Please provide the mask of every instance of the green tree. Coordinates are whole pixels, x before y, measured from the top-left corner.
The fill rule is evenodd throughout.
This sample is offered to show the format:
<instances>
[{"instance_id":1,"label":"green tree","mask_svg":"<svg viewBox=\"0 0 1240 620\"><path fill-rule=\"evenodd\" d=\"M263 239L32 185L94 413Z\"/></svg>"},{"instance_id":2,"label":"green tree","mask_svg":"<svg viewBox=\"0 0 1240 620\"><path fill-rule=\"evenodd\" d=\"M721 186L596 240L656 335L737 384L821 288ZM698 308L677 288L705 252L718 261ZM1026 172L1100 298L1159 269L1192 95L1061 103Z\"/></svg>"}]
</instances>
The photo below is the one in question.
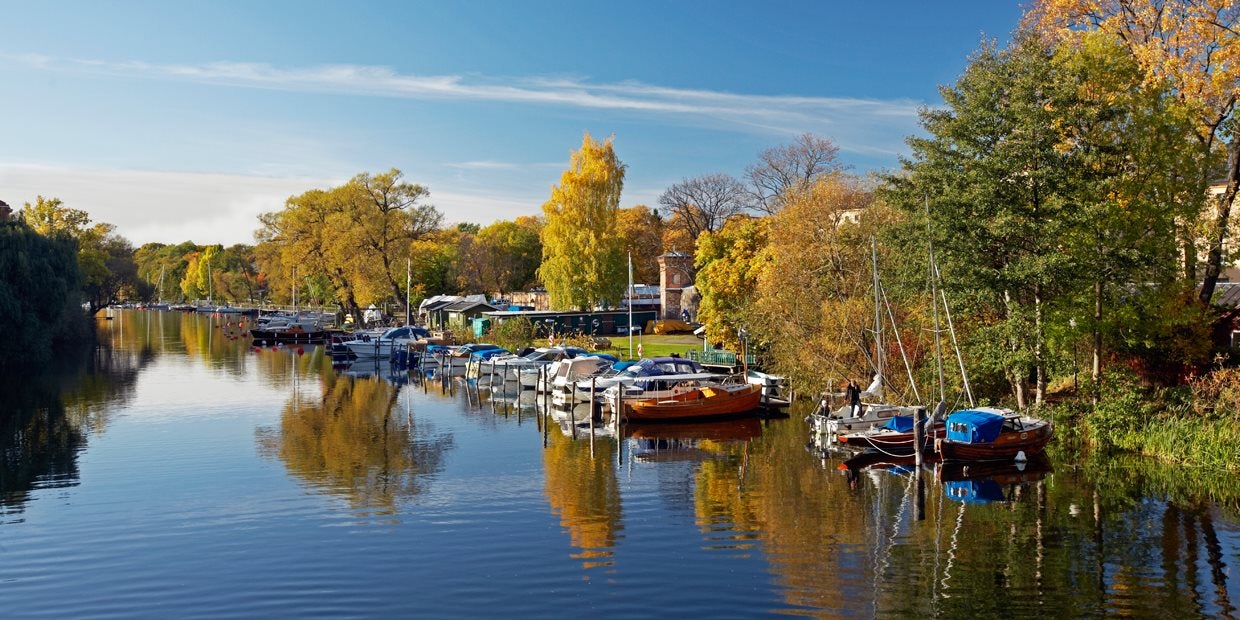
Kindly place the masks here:
<instances>
[{"instance_id":1,"label":"green tree","mask_svg":"<svg viewBox=\"0 0 1240 620\"><path fill-rule=\"evenodd\" d=\"M591 308L600 302L617 306L627 284L625 253L616 223L625 169L615 153L612 139L596 143L587 132L580 149L572 154L569 169L562 174L560 185L553 187L551 198L542 206L547 220L542 232L543 261L537 273L545 285L553 308Z\"/></svg>"},{"instance_id":2,"label":"green tree","mask_svg":"<svg viewBox=\"0 0 1240 620\"><path fill-rule=\"evenodd\" d=\"M982 48L955 86L940 89L947 107L922 112L922 123L930 136L909 139L915 158L905 164L909 175L890 196L910 214L910 224L923 228L929 201L929 233L955 299L968 299L974 316L994 318L974 333L983 339L989 362L982 370L1004 374L1020 407L1027 406L1027 377L1044 377L1044 318L1048 299L1057 294L1056 286L1066 267L1066 258L1059 248L1064 229L1072 226L1080 211L1069 207L1069 198L1080 171L1082 152L1063 148L1062 114L1077 105L1075 88L1055 71L1051 52L1030 36L1019 36L1008 49Z\"/></svg>"},{"instance_id":3,"label":"green tree","mask_svg":"<svg viewBox=\"0 0 1240 620\"><path fill-rule=\"evenodd\" d=\"M1214 216L1205 239L1208 260L1198 298L1205 304L1212 298L1221 270L1232 209L1240 187L1240 140L1236 139L1237 103L1240 96L1240 4L1216 0L1148 0L1140 3L1129 0L1040 0L1032 5L1026 19L1044 34L1073 46L1084 42L1086 32L1099 31L1123 47L1143 70L1147 84L1161 88L1168 86L1193 122L1193 136L1201 149L1200 168L1176 171L1194 177L1198 187L1189 206L1196 207L1205 199L1206 187L1217 170L1210 158L1223 149L1226 153L1226 186L1215 204ZM1189 279L1196 279L1196 246L1185 238L1185 268Z\"/></svg>"},{"instance_id":4,"label":"green tree","mask_svg":"<svg viewBox=\"0 0 1240 620\"><path fill-rule=\"evenodd\" d=\"M81 294L76 242L67 235L42 235L19 221L0 222L0 327L6 335L0 341L0 371L8 373L37 368L50 359L57 345L84 338L89 332L80 308Z\"/></svg>"}]
</instances>

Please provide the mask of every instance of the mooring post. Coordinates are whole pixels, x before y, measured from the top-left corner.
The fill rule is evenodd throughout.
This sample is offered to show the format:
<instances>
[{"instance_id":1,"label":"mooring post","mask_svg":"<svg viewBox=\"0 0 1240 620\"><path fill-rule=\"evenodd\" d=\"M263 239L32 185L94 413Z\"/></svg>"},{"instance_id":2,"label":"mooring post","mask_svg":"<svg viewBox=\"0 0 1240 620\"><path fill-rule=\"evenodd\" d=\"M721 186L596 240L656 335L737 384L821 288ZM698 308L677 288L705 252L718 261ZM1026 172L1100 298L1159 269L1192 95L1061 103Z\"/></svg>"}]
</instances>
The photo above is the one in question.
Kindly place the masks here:
<instances>
[{"instance_id":1,"label":"mooring post","mask_svg":"<svg viewBox=\"0 0 1240 620\"><path fill-rule=\"evenodd\" d=\"M591 454L593 458L594 448L595 426L594 420L597 404L597 399L591 398L589 406L589 412L590 418L589 423ZM591 390L593 394L596 387L596 377L591 377Z\"/></svg>"},{"instance_id":2,"label":"mooring post","mask_svg":"<svg viewBox=\"0 0 1240 620\"><path fill-rule=\"evenodd\" d=\"M923 455L924 429L926 416L924 408L920 407L915 411L915 418L913 430L914 440L915 465L919 472L923 462Z\"/></svg>"}]
</instances>

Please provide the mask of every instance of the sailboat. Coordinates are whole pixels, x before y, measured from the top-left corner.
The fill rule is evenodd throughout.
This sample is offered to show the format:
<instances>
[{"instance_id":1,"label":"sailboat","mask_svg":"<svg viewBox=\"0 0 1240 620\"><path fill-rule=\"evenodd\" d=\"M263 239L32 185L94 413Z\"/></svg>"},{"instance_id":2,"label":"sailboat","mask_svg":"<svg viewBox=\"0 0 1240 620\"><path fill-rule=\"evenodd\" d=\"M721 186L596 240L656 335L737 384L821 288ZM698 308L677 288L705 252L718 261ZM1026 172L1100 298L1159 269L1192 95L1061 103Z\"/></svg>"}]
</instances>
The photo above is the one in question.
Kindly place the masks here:
<instances>
[{"instance_id":1,"label":"sailboat","mask_svg":"<svg viewBox=\"0 0 1240 620\"><path fill-rule=\"evenodd\" d=\"M161 266L161 271L157 283L157 303L149 304L146 307L151 310L170 310L170 305L164 302L163 295L163 288L166 266Z\"/></svg>"},{"instance_id":2,"label":"sailboat","mask_svg":"<svg viewBox=\"0 0 1240 620\"><path fill-rule=\"evenodd\" d=\"M913 417L920 407L882 403L884 382L882 326L881 308L882 304L882 290L878 275L876 241L872 238L872 257L875 312L875 374L872 382L861 394L862 403L859 410L855 410L850 402L834 411L830 410L825 397L811 417L816 434L833 436L867 430L884 425L895 417ZM903 344L899 340L899 332L894 332L903 356ZM915 397L920 400L913 382L910 369L910 383L913 387Z\"/></svg>"}]
</instances>

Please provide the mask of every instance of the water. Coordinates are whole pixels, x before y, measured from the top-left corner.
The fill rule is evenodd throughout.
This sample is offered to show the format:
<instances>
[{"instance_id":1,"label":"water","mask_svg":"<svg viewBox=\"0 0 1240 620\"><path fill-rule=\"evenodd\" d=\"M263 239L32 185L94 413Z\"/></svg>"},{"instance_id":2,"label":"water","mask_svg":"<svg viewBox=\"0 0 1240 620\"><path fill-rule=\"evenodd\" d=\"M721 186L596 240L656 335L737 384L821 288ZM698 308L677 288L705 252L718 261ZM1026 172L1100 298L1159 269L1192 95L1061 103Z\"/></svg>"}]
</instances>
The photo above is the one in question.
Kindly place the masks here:
<instances>
[{"instance_id":1,"label":"water","mask_svg":"<svg viewBox=\"0 0 1240 620\"><path fill-rule=\"evenodd\" d=\"M493 398L462 383L445 384L370 366L334 369L319 347L254 350L227 319L142 311L111 311L112 321L99 321L101 348L60 371L3 385L0 418L0 608L6 618L75 617L530 617L762 616L766 615L1000 617L1136 615L1235 617L1240 598L1240 483L1132 458L1069 459L1053 451L1049 462L968 479L950 470L913 476L911 467L879 462L850 474L839 469L845 459L806 448L807 429L797 413L787 419L667 428L636 427L622 440L581 427L576 440L540 416L533 401Z\"/></svg>"}]
</instances>

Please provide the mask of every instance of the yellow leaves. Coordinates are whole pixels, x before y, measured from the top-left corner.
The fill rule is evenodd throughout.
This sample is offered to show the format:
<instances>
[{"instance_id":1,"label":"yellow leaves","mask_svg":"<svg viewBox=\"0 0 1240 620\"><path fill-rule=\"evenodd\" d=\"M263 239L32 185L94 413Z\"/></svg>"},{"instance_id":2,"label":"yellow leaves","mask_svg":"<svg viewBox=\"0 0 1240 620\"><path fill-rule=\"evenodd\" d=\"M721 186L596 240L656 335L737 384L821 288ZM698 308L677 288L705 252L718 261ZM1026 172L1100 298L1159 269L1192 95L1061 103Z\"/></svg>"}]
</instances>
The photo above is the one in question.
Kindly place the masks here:
<instances>
[{"instance_id":1,"label":"yellow leaves","mask_svg":"<svg viewBox=\"0 0 1240 620\"><path fill-rule=\"evenodd\" d=\"M1188 104L1200 106L1199 123L1203 124L1207 136L1215 131L1218 120L1228 115L1240 90L1240 12L1235 3L1221 0L1151 0L1134 2L1121 0L1041 0L1034 5L1026 16L1026 23L1050 38L1079 46L1088 41L1088 32L1105 33L1124 44L1145 73L1146 85L1158 86L1166 81Z\"/></svg>"},{"instance_id":2,"label":"yellow leaves","mask_svg":"<svg viewBox=\"0 0 1240 620\"><path fill-rule=\"evenodd\" d=\"M626 284L622 241L616 229L616 221L624 175L624 167L615 154L612 138L599 144L586 133L581 149L573 153L569 169L564 172L559 186L553 187L551 197L543 207L547 222L542 231L543 261L537 273L545 285L555 308L590 307L604 299L617 304Z\"/></svg>"}]
</instances>

